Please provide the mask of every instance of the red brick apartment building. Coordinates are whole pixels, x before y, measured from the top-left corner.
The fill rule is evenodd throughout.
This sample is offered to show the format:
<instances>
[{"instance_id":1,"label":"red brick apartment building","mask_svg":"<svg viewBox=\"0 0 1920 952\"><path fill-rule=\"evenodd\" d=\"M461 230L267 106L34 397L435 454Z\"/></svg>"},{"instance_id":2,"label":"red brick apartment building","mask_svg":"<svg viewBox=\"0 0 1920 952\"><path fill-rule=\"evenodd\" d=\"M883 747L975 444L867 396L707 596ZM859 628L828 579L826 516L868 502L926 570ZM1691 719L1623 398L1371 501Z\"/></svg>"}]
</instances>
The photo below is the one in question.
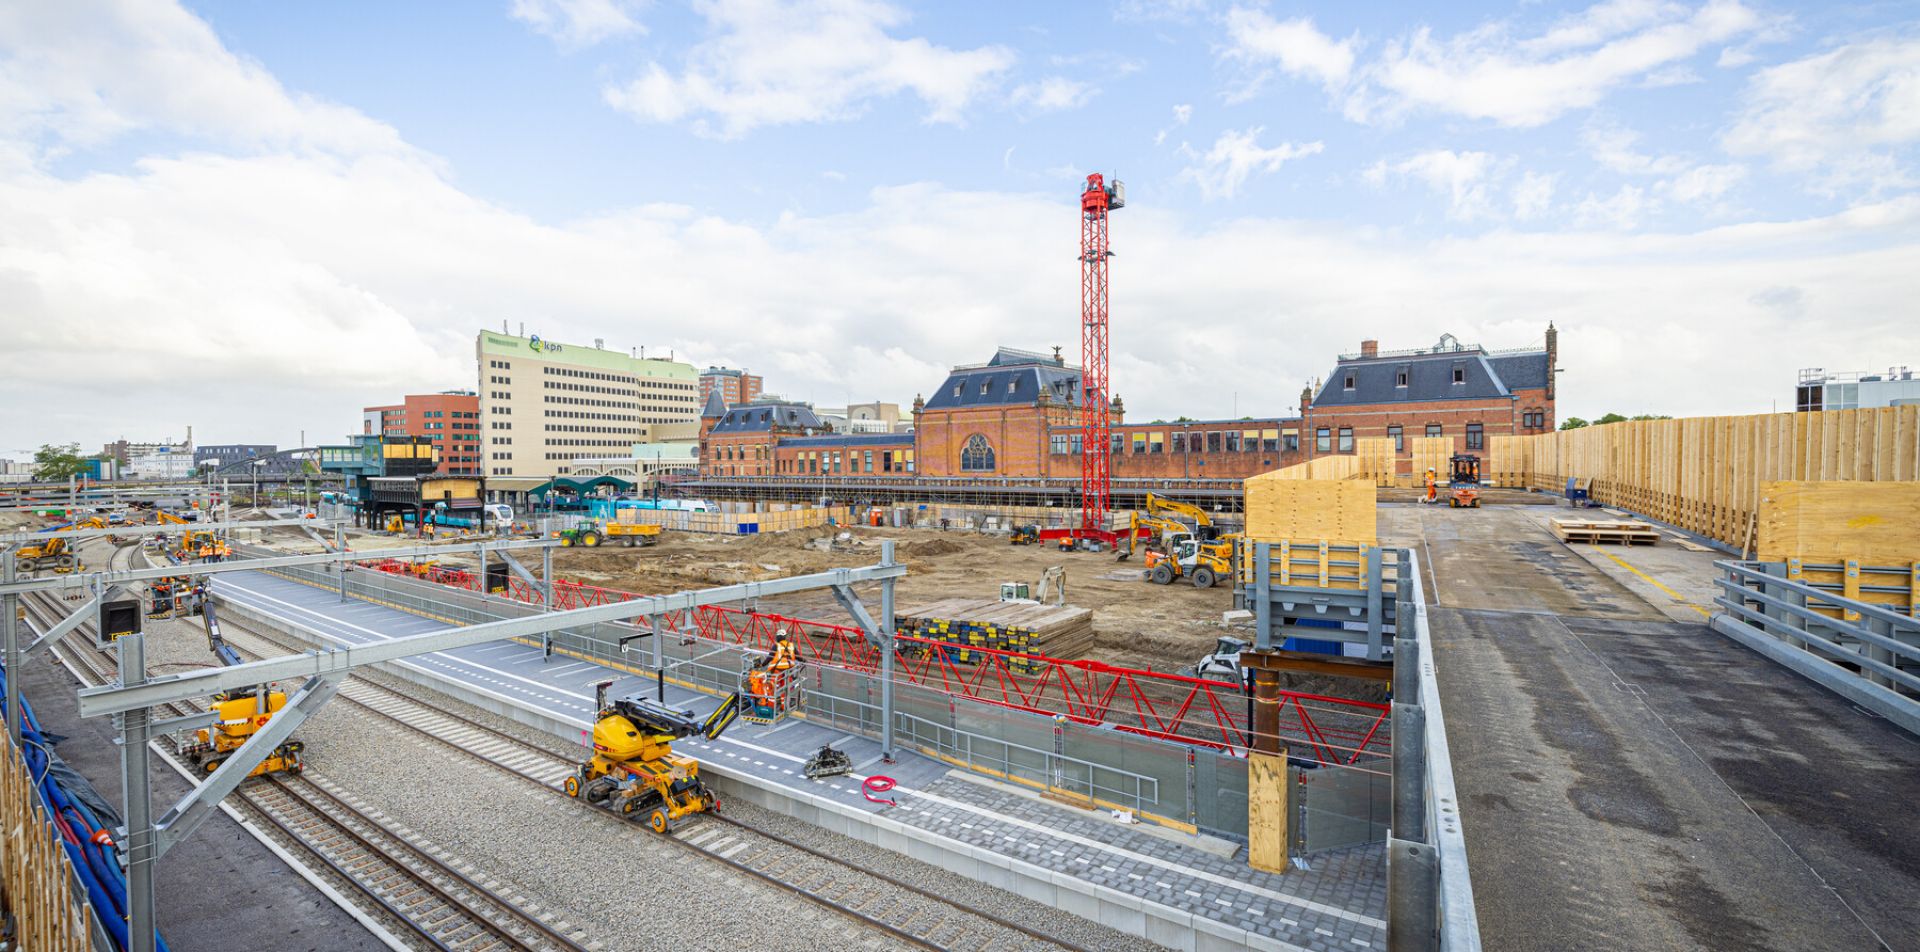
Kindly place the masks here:
<instances>
[{"instance_id":1,"label":"red brick apartment building","mask_svg":"<svg viewBox=\"0 0 1920 952\"><path fill-rule=\"evenodd\" d=\"M373 406L363 408L363 435L414 436L430 439L439 462L436 472L447 475L481 475L481 449L478 397L474 391L455 390L432 394L406 395L400 405Z\"/></svg>"},{"instance_id":2,"label":"red brick apartment building","mask_svg":"<svg viewBox=\"0 0 1920 952\"><path fill-rule=\"evenodd\" d=\"M1490 351L1477 345L1463 345L1447 334L1432 348L1382 352L1374 340L1363 341L1359 353L1340 355L1332 373L1302 409L1306 458L1352 452L1356 438L1391 437L1395 440L1399 475L1411 475L1412 440L1418 437L1445 437L1453 440L1454 451L1485 456L1491 436L1547 432L1555 428L1555 368L1557 361L1557 330L1549 323L1543 348Z\"/></svg>"},{"instance_id":3,"label":"red brick apartment building","mask_svg":"<svg viewBox=\"0 0 1920 952\"><path fill-rule=\"evenodd\" d=\"M710 394L718 391L726 407L759 399L763 394L763 378L745 371L715 366L703 371L698 378L699 398L704 405Z\"/></svg>"}]
</instances>

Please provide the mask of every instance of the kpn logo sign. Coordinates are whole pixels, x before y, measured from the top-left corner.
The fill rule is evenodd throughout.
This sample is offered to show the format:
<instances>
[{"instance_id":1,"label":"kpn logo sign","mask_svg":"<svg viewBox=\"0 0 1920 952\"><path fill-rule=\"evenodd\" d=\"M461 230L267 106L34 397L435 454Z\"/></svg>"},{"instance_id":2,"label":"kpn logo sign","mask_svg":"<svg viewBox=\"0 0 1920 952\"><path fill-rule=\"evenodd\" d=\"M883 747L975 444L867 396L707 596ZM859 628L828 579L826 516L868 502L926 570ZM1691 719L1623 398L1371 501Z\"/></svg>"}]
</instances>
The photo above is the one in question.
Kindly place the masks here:
<instances>
[{"instance_id":1,"label":"kpn logo sign","mask_svg":"<svg viewBox=\"0 0 1920 952\"><path fill-rule=\"evenodd\" d=\"M536 353L554 353L564 350L564 346L556 342L544 340L537 335L533 335L528 342L529 348Z\"/></svg>"}]
</instances>

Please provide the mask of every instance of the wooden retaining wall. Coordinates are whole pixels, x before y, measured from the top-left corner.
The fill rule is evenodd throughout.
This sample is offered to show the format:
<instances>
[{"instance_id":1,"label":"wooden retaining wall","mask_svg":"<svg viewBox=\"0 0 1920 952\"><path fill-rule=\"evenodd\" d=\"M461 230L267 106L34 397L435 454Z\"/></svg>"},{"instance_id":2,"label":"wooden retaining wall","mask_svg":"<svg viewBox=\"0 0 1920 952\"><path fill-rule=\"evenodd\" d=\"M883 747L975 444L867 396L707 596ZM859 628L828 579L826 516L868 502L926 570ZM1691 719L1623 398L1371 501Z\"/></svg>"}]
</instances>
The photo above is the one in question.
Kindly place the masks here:
<instances>
[{"instance_id":1,"label":"wooden retaining wall","mask_svg":"<svg viewBox=\"0 0 1920 952\"><path fill-rule=\"evenodd\" d=\"M1563 493L1568 478L1586 479L1593 498L1741 548L1751 545L1756 534L1764 483L1776 481L1909 481L1920 479L1920 407L1906 407L1620 422L1536 436L1492 436L1485 471L1499 484Z\"/></svg>"},{"instance_id":2,"label":"wooden retaining wall","mask_svg":"<svg viewBox=\"0 0 1920 952\"><path fill-rule=\"evenodd\" d=\"M25 764L4 730L0 730L0 841L0 892L19 930L15 947L40 952L90 952L92 946L84 895L80 893L70 859L53 830Z\"/></svg>"}]
</instances>

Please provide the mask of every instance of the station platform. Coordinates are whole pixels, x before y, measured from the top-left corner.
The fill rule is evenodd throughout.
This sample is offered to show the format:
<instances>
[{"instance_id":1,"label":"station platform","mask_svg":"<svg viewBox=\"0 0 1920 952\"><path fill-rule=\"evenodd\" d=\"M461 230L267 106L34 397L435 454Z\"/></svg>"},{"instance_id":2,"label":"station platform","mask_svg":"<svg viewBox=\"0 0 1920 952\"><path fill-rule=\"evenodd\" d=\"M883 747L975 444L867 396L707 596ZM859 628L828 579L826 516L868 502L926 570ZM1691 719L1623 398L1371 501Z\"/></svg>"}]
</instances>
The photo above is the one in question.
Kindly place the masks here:
<instances>
[{"instance_id":1,"label":"station platform","mask_svg":"<svg viewBox=\"0 0 1920 952\"><path fill-rule=\"evenodd\" d=\"M878 741L791 716L771 726L738 721L716 743L682 740L675 747L696 756L723 797L736 796L1177 949L1349 950L1386 947L1385 851L1378 845L1315 853L1304 866L1280 876L1250 869L1237 843L1114 819L1110 813L1065 805L903 748L893 763L882 763ZM613 678L612 696L661 690L654 679L514 642L499 642L396 661L396 672L496 712L583 742L592 719L595 684ZM241 619L264 623L318 644L363 644L452 627L443 621L265 573L247 572L218 576L213 590ZM809 756L827 742L849 754L856 769L848 776L809 781L801 771ZM707 715L720 699L667 682L666 702ZM889 803L872 802L861 783L877 773L895 780Z\"/></svg>"}]
</instances>

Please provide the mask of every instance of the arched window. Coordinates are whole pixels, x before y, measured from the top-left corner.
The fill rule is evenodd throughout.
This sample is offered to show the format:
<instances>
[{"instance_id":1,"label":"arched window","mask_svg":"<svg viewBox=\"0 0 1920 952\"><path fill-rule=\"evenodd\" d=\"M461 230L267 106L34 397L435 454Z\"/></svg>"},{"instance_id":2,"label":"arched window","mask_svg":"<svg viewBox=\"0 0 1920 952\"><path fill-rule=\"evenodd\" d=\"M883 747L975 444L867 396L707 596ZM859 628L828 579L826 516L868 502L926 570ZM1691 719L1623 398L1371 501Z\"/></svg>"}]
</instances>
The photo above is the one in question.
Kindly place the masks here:
<instances>
[{"instance_id":1,"label":"arched window","mask_svg":"<svg viewBox=\"0 0 1920 952\"><path fill-rule=\"evenodd\" d=\"M993 449L983 435L976 434L970 437L965 444L961 456L960 467L963 472L991 472L995 470L995 458Z\"/></svg>"}]
</instances>

